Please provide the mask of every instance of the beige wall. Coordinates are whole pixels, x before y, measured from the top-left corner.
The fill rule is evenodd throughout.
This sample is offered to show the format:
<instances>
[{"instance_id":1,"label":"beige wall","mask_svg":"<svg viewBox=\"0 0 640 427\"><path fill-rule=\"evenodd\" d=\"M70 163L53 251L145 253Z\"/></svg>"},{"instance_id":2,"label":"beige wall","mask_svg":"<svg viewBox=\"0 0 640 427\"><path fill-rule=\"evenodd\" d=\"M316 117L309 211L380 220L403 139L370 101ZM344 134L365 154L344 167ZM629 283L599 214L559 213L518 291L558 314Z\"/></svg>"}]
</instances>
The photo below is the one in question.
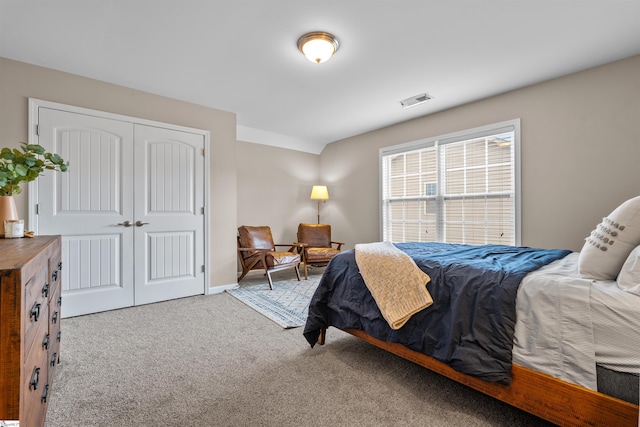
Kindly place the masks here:
<instances>
[{"instance_id":1,"label":"beige wall","mask_svg":"<svg viewBox=\"0 0 640 427\"><path fill-rule=\"evenodd\" d=\"M320 158L318 155L274 147L238 141L236 154L238 161L237 186L238 190L237 207L238 214L237 221L238 225L266 225L270 226L276 243L293 243L296 239L297 227L300 222L317 223L317 202L309 199L312 186L319 183L320 170L319 165ZM321 219L324 223L329 217L330 201L321 205Z\"/></svg>"},{"instance_id":2,"label":"beige wall","mask_svg":"<svg viewBox=\"0 0 640 427\"><path fill-rule=\"evenodd\" d=\"M114 85L0 58L0 126L1 146L16 145L27 138L27 101L29 97L209 130L211 134L211 285L215 286L235 283L237 258L235 238L237 225L270 225L278 242L294 241L298 222L316 222L316 204L308 199L312 184L328 184L331 199L321 206L321 221L332 224L334 239L345 241L350 249L355 243L379 240L379 201L378 148L521 117L522 135L522 244L530 246L580 249L584 238L601 218L623 201L640 193L640 83L640 55L617 62L329 144L320 156L285 149L235 141L235 115ZM19 199L19 210L26 212L25 197Z\"/></svg>"},{"instance_id":3,"label":"beige wall","mask_svg":"<svg viewBox=\"0 0 640 427\"><path fill-rule=\"evenodd\" d=\"M330 218L334 236L344 239L350 248L356 243L379 240L379 203L378 154L379 148L521 117L522 244L535 247L581 249L584 239L600 220L625 200L640 194L640 55L627 59L396 125L329 144L321 154L320 166L321 176L332 193Z\"/></svg>"},{"instance_id":4,"label":"beige wall","mask_svg":"<svg viewBox=\"0 0 640 427\"><path fill-rule=\"evenodd\" d=\"M236 118L234 114L183 102L57 71L0 58L0 146L18 146L20 141L27 141L28 107L28 97L109 112L207 130L210 132L211 149L210 204L210 222L209 227L211 239L210 276L210 286L218 286L236 283L236 177L235 144ZM27 209L26 187L20 196L16 196L19 211L26 215Z\"/></svg>"}]
</instances>

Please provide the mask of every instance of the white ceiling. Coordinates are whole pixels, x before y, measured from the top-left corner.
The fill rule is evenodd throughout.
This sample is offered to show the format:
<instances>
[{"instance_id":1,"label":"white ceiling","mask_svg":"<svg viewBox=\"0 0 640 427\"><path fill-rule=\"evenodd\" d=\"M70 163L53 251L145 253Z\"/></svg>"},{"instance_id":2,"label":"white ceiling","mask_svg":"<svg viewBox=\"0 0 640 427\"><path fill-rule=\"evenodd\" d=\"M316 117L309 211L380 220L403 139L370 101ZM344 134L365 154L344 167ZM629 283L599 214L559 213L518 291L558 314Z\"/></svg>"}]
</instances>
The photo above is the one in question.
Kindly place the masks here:
<instances>
[{"instance_id":1,"label":"white ceiling","mask_svg":"<svg viewBox=\"0 0 640 427\"><path fill-rule=\"evenodd\" d=\"M239 139L318 153L327 143L640 53L640 0L194 0L0 0L0 56L236 113ZM340 40L340 48L333 58L324 64L312 64L296 49L297 38L308 31L331 31ZM427 103L403 110L398 101L425 92L434 97Z\"/></svg>"}]
</instances>

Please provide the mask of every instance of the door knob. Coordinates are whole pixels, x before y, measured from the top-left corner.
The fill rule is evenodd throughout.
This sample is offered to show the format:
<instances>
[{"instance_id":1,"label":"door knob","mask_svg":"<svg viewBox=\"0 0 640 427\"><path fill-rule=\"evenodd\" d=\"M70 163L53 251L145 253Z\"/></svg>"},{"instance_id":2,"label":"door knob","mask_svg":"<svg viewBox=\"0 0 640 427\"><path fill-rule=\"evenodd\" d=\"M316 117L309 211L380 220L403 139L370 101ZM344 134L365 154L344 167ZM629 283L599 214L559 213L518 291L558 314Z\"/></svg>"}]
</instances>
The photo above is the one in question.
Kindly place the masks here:
<instances>
[{"instance_id":1,"label":"door knob","mask_svg":"<svg viewBox=\"0 0 640 427\"><path fill-rule=\"evenodd\" d=\"M133 225L130 221L127 220L122 223L118 223L117 225L123 225L125 227L129 227Z\"/></svg>"},{"instance_id":2,"label":"door knob","mask_svg":"<svg viewBox=\"0 0 640 427\"><path fill-rule=\"evenodd\" d=\"M136 221L135 225L138 227L140 227L146 224L148 224L147 222L143 222L139 220L137 221Z\"/></svg>"}]
</instances>

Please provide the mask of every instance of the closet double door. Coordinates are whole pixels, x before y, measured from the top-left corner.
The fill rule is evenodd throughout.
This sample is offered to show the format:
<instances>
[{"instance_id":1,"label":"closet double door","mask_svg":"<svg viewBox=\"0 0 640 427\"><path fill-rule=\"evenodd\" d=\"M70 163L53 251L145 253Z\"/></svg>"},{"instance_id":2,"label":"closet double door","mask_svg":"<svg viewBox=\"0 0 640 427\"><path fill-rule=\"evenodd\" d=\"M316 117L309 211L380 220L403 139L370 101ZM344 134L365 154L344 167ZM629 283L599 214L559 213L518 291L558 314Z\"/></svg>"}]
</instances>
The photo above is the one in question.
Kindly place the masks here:
<instances>
[{"instance_id":1,"label":"closet double door","mask_svg":"<svg viewBox=\"0 0 640 427\"><path fill-rule=\"evenodd\" d=\"M127 121L40 106L37 110L37 141L49 151L57 153L71 164L67 173L47 173L37 181L37 234L58 234L62 236L62 260L64 267L62 294L65 303L64 316L68 317L166 300L205 293L204 260L204 147L206 134Z\"/></svg>"}]
</instances>

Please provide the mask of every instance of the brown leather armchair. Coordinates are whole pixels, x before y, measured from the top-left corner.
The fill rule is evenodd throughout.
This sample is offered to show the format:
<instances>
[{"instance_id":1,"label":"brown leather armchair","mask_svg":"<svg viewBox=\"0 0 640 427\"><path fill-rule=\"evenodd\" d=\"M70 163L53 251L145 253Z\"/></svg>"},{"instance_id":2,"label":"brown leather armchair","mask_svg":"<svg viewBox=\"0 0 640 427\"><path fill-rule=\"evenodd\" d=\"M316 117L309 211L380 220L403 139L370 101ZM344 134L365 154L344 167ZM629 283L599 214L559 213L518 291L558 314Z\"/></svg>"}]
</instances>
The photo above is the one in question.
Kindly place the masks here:
<instances>
[{"instance_id":1,"label":"brown leather armchair","mask_svg":"<svg viewBox=\"0 0 640 427\"><path fill-rule=\"evenodd\" d=\"M270 227L266 226L242 226L238 228L238 253L242 268L242 273L237 280L240 281L250 270L264 270L268 280L269 288L273 289L272 279L270 273L276 271L294 267L299 282L300 279L299 265L301 261L301 255L297 253L295 245L274 244ZM276 251L277 246L289 246L288 251Z\"/></svg>"},{"instance_id":2,"label":"brown leather armchair","mask_svg":"<svg viewBox=\"0 0 640 427\"><path fill-rule=\"evenodd\" d=\"M296 242L299 246L302 254L302 261L304 265L305 280L308 278L308 265L327 265L331 259L340 252L341 247L344 243L331 240L331 226L328 224L313 224L301 223L298 228L297 237L298 241Z\"/></svg>"}]
</instances>

